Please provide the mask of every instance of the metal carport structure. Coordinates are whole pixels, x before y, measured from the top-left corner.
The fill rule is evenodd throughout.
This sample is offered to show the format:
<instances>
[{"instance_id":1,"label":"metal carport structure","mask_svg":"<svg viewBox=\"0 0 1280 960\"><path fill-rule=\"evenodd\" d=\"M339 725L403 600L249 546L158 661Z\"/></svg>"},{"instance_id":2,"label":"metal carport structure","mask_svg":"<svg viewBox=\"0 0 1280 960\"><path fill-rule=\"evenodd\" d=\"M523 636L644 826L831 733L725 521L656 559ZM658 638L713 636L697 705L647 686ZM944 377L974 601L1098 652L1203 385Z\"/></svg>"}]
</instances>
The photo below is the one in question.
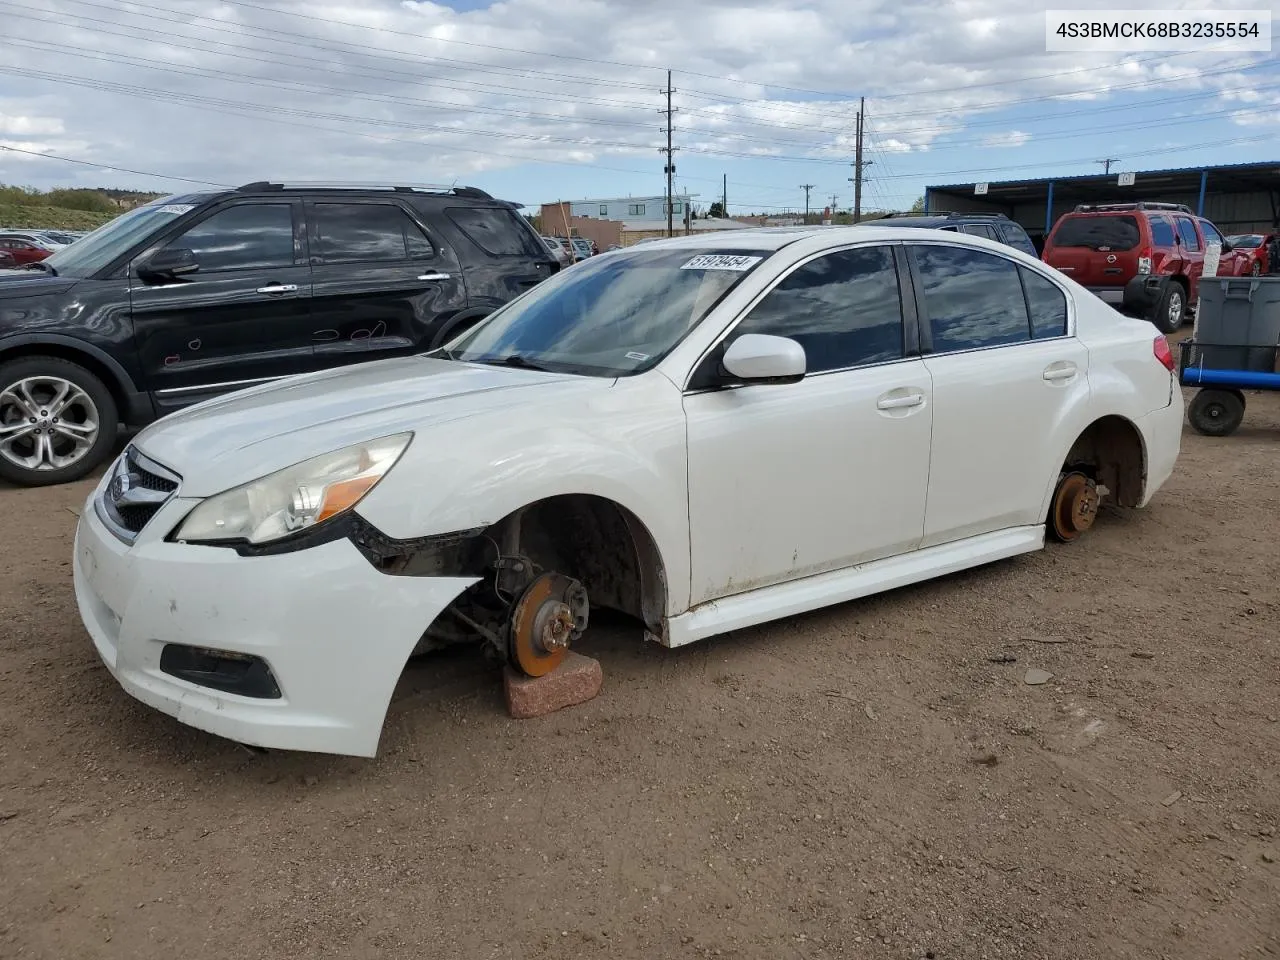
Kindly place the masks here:
<instances>
[{"instance_id":1,"label":"metal carport structure","mask_svg":"<svg viewBox=\"0 0 1280 960\"><path fill-rule=\"evenodd\" d=\"M1080 204L1144 200L1182 203L1212 221L1224 233L1266 232L1280 226L1280 161L1183 168L1009 181L931 186L925 189L925 212L1002 213L1020 223L1038 243L1049 232L1057 218Z\"/></svg>"}]
</instances>

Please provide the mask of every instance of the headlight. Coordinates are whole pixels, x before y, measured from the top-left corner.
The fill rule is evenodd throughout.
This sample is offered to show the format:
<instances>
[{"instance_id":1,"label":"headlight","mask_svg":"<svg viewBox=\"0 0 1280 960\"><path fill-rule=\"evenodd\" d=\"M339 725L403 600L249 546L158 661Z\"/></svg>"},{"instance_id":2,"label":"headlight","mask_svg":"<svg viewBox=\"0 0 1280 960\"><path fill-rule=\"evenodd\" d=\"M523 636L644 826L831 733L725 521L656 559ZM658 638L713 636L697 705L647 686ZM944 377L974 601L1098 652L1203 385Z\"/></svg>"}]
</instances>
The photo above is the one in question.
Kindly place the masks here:
<instances>
[{"instance_id":1,"label":"headlight","mask_svg":"<svg viewBox=\"0 0 1280 960\"><path fill-rule=\"evenodd\" d=\"M344 448L306 461L204 500L184 519L174 538L188 542L241 541L257 544L273 541L333 518L353 509L395 464L411 440L412 433L407 432Z\"/></svg>"}]
</instances>

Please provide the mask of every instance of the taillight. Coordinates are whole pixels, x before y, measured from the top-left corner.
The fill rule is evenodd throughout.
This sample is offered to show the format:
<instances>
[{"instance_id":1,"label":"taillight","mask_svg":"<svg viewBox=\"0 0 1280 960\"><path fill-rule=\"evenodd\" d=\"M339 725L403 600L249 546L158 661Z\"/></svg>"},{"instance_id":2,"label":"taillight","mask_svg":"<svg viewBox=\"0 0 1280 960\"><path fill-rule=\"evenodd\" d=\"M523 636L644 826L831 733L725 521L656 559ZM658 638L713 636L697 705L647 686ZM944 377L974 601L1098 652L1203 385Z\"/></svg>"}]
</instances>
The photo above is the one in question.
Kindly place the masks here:
<instances>
[{"instance_id":1,"label":"taillight","mask_svg":"<svg viewBox=\"0 0 1280 960\"><path fill-rule=\"evenodd\" d=\"M1139 252L1137 264L1137 272L1141 275L1146 275L1152 273L1153 250L1149 247L1143 247Z\"/></svg>"},{"instance_id":2,"label":"taillight","mask_svg":"<svg viewBox=\"0 0 1280 960\"><path fill-rule=\"evenodd\" d=\"M1156 336L1153 342L1153 351L1155 358L1161 362L1171 373L1175 370L1176 364L1170 345L1165 335L1161 334Z\"/></svg>"}]
</instances>

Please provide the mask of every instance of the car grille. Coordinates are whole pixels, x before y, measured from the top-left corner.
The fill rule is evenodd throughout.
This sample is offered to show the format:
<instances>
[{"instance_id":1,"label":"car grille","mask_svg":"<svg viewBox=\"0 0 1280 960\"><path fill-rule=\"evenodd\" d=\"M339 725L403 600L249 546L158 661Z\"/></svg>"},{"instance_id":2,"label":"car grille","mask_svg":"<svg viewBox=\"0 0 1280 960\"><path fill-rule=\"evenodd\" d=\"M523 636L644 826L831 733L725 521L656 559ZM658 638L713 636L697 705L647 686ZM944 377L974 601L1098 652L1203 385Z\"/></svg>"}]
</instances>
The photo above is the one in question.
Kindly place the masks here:
<instances>
[{"instance_id":1,"label":"car grille","mask_svg":"<svg viewBox=\"0 0 1280 960\"><path fill-rule=\"evenodd\" d=\"M116 462L96 504L100 519L122 541L131 543L165 503L175 494L181 479L175 474L146 457L130 445Z\"/></svg>"}]
</instances>

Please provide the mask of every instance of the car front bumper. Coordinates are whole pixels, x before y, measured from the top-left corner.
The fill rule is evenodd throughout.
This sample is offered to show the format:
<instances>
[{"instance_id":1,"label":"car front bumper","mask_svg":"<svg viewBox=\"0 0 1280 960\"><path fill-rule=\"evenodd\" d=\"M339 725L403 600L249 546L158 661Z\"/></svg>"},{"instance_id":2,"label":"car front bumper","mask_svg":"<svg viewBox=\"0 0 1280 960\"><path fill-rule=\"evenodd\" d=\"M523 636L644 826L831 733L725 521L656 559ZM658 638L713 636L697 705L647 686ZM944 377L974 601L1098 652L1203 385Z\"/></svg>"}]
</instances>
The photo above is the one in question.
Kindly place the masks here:
<instances>
[{"instance_id":1,"label":"car front bumper","mask_svg":"<svg viewBox=\"0 0 1280 960\"><path fill-rule=\"evenodd\" d=\"M377 571L347 539L274 556L242 557L232 549L165 542L164 536L197 501L174 499L161 508L132 545L119 541L99 520L90 497L76 531L73 570L75 592L80 615L104 664L129 695L189 725L241 743L263 747L374 757L387 708L406 661L429 624L476 578L395 576ZM183 679L161 669L161 654L168 643L259 658L268 667L280 694L272 699L226 692Z\"/></svg>"}]
</instances>

